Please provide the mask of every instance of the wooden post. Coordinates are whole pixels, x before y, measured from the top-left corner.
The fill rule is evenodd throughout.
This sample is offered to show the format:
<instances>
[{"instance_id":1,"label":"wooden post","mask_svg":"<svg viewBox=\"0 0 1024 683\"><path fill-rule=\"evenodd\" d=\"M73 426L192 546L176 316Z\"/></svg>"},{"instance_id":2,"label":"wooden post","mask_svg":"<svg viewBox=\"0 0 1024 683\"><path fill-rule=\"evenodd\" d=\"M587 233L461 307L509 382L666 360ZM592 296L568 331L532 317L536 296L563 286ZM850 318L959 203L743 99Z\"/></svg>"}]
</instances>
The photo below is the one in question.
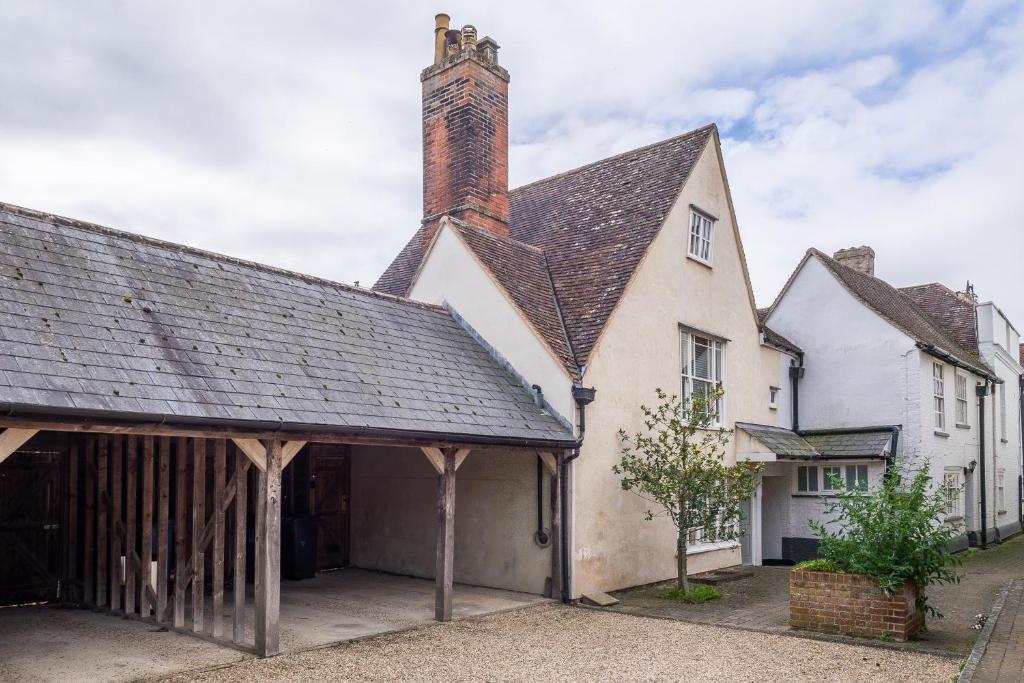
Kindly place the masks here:
<instances>
[{"instance_id":1,"label":"wooden post","mask_svg":"<svg viewBox=\"0 0 1024 683\"><path fill-rule=\"evenodd\" d=\"M444 452L443 468L438 480L436 553L435 585L435 620L443 622L450 621L452 614L452 601L453 579L455 482L456 471L455 454L448 448Z\"/></svg>"},{"instance_id":2,"label":"wooden post","mask_svg":"<svg viewBox=\"0 0 1024 683\"><path fill-rule=\"evenodd\" d=\"M80 454L79 447L80 439L76 436L72 436L69 451L67 536L66 555L66 579L62 599L74 601L78 598L77 585L78 533L78 483L80 464Z\"/></svg>"},{"instance_id":3,"label":"wooden post","mask_svg":"<svg viewBox=\"0 0 1024 683\"><path fill-rule=\"evenodd\" d=\"M243 644L245 637L246 552L247 502L249 459L237 448L235 454L235 543L234 576L233 638L235 643Z\"/></svg>"},{"instance_id":4,"label":"wooden post","mask_svg":"<svg viewBox=\"0 0 1024 683\"><path fill-rule=\"evenodd\" d=\"M113 436L109 438L110 444L110 460L111 480L110 497L111 501L110 522L110 550L109 571L110 611L119 611L121 607L121 539L122 472L123 444L124 438L120 436Z\"/></svg>"},{"instance_id":5,"label":"wooden post","mask_svg":"<svg viewBox=\"0 0 1024 683\"><path fill-rule=\"evenodd\" d=\"M127 437L126 462L126 500L125 533L125 614L130 615L134 614L136 607L137 586L138 570L133 560L136 554L136 526L138 453L137 446L138 440L136 436L132 435Z\"/></svg>"},{"instance_id":6,"label":"wooden post","mask_svg":"<svg viewBox=\"0 0 1024 683\"><path fill-rule=\"evenodd\" d=\"M267 458L265 470L260 472L259 500L259 517L257 521L257 531L262 541L257 559L260 570L257 577L256 596L256 653L264 657L279 654L280 570L280 548L282 445L280 440L270 439L266 449Z\"/></svg>"},{"instance_id":7,"label":"wooden post","mask_svg":"<svg viewBox=\"0 0 1024 683\"><path fill-rule=\"evenodd\" d=\"M216 638L222 637L223 633L224 561L225 527L225 512L224 508L226 477L226 441L218 438L215 442L214 471L213 526L213 586L212 590L213 610L213 621L211 627L211 635Z\"/></svg>"},{"instance_id":8,"label":"wooden post","mask_svg":"<svg viewBox=\"0 0 1024 683\"><path fill-rule=\"evenodd\" d=\"M206 497L206 443L205 439L193 439L194 462L193 467L193 493L192 556L191 560L192 570L192 630L198 633L204 630L205 549L203 543L206 525L205 503Z\"/></svg>"},{"instance_id":9,"label":"wooden post","mask_svg":"<svg viewBox=\"0 0 1024 683\"><path fill-rule=\"evenodd\" d=\"M86 457L84 473L85 485L85 516L83 546L83 600L88 605L95 605L95 585L94 581L95 567L95 539L96 463L96 436L87 436L85 441Z\"/></svg>"},{"instance_id":10,"label":"wooden post","mask_svg":"<svg viewBox=\"0 0 1024 683\"><path fill-rule=\"evenodd\" d=\"M109 443L109 437L104 435L99 437L98 442L97 491L97 535L95 559L97 568L96 575L96 607L101 608L107 605L107 569L108 511L109 493L107 489L108 477Z\"/></svg>"},{"instance_id":11,"label":"wooden post","mask_svg":"<svg viewBox=\"0 0 1024 683\"><path fill-rule=\"evenodd\" d=\"M149 435L143 437L142 478L141 536L140 559L140 615L144 618L148 618L156 607L149 595L155 590L152 579L153 531L154 464L154 437Z\"/></svg>"},{"instance_id":12,"label":"wooden post","mask_svg":"<svg viewBox=\"0 0 1024 683\"><path fill-rule=\"evenodd\" d=\"M170 447L170 437L160 437L159 446L159 488L157 534L158 538L157 557L157 579L156 596L157 600L156 617L158 622L166 624L167 618L168 582L168 542L169 509Z\"/></svg>"},{"instance_id":13,"label":"wooden post","mask_svg":"<svg viewBox=\"0 0 1024 683\"><path fill-rule=\"evenodd\" d=\"M189 500L188 469L189 465L188 448L188 439L183 436L175 439L176 453L175 538L175 556L176 560L173 622L174 628L184 628L185 618L185 593L190 579L186 567L188 551L187 538Z\"/></svg>"}]
</instances>

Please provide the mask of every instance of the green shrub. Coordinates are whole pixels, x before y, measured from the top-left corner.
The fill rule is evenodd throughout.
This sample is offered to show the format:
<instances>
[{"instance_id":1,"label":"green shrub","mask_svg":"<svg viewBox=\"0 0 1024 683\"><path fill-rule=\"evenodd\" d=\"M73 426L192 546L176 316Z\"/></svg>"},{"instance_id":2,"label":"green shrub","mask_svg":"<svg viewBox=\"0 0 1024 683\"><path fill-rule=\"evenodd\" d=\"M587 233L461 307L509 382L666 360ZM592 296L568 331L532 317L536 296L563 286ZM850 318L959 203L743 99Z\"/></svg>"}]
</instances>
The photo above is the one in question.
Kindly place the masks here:
<instances>
[{"instance_id":1,"label":"green shrub","mask_svg":"<svg viewBox=\"0 0 1024 683\"><path fill-rule=\"evenodd\" d=\"M677 586L666 590L659 594L661 598L689 604L700 604L711 600L720 598L721 594L718 590L710 586L697 586L685 592Z\"/></svg>"},{"instance_id":2,"label":"green shrub","mask_svg":"<svg viewBox=\"0 0 1024 683\"><path fill-rule=\"evenodd\" d=\"M926 588L932 584L960 582L954 567L961 565L961 559L948 551L949 543L962 532L961 526L944 523L946 500L942 490L933 487L926 463L907 481L897 476L898 469L891 469L880 486L871 491L840 491L834 500L826 500L826 510L838 528L835 532L829 531L826 526L813 520L809 522L820 540L818 554L841 570L875 578L882 590L891 596L907 580L914 582L918 590L917 606L938 617L943 616L927 603Z\"/></svg>"},{"instance_id":3,"label":"green shrub","mask_svg":"<svg viewBox=\"0 0 1024 683\"><path fill-rule=\"evenodd\" d=\"M819 558L810 560L803 561L795 565L795 569L799 569L811 571L828 572L833 572L842 573L842 569L834 561Z\"/></svg>"}]
</instances>

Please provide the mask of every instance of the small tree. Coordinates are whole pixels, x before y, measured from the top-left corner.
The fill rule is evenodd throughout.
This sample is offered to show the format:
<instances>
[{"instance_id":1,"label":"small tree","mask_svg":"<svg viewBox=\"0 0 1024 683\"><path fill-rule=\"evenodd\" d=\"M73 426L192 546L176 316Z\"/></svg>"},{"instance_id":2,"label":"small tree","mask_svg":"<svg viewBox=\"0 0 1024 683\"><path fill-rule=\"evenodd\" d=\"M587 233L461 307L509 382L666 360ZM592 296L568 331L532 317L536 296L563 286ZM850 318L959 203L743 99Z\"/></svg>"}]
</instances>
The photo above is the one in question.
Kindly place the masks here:
<instances>
[{"instance_id":1,"label":"small tree","mask_svg":"<svg viewBox=\"0 0 1024 683\"><path fill-rule=\"evenodd\" d=\"M742 503L752 495L757 466L750 464L726 465L723 452L731 432L715 425L723 393L720 388L703 395L694 395L683 400L658 388L656 392L659 403L656 408L641 406L647 433L630 435L620 428L619 435L623 444L621 461L612 469L620 476L623 489L634 492L662 509L658 512L650 508L645 515L649 521L663 514L672 520L676 530L677 560L677 586L685 592L689 591L686 550L688 531L698 529L718 540L734 540L740 536L739 523Z\"/></svg>"},{"instance_id":2,"label":"small tree","mask_svg":"<svg viewBox=\"0 0 1024 683\"><path fill-rule=\"evenodd\" d=\"M820 522L809 520L809 524L820 540L818 555L842 571L866 575L876 579L881 589L891 596L908 579L916 584L918 607L937 617L943 616L927 603L926 588L931 584L960 582L954 567L961 565L961 558L949 552L949 544L963 531L961 525L944 523L950 491L933 488L926 461L907 481L896 474L903 468L898 466L888 471L881 485L870 491L858 489L838 492L835 500L826 500L825 509L832 517L829 521L835 532Z\"/></svg>"}]
</instances>

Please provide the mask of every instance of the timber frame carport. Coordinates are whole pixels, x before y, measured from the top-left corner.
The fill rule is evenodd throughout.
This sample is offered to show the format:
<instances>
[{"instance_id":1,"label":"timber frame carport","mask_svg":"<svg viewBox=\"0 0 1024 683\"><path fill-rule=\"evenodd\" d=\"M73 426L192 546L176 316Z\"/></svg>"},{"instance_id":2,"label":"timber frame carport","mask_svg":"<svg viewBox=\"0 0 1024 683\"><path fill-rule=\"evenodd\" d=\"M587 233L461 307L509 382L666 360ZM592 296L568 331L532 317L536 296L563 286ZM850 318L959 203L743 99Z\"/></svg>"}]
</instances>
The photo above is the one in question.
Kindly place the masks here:
<instances>
[{"instance_id":1,"label":"timber frame carport","mask_svg":"<svg viewBox=\"0 0 1024 683\"><path fill-rule=\"evenodd\" d=\"M281 472L309 442L418 447L438 474L435 615L437 622L452 619L456 472L472 452L519 450L538 454L550 474L552 596L561 593L561 460L569 444L480 443L452 440L335 434L320 432L264 432L42 417L27 419L0 417L0 463L42 430L73 433L68 466L69 494L62 579L66 589L62 597L115 615L148 621L168 628L269 657L280 653ZM245 620L246 509L255 508L255 567L253 639L248 639ZM242 571L241 580L234 579L230 631L225 635L225 564L232 574ZM210 596L213 610L206 612L206 565L212 568ZM255 501L247 500L249 471L256 469ZM153 572L141 549L155 546L157 558ZM205 490L209 465L213 465L213 495ZM174 534L170 535L172 484L176 495L173 505ZM170 555L176 560L172 580ZM204 616L212 613L212 623L204 623ZM81 489L86 500L76 500Z\"/></svg>"}]
</instances>

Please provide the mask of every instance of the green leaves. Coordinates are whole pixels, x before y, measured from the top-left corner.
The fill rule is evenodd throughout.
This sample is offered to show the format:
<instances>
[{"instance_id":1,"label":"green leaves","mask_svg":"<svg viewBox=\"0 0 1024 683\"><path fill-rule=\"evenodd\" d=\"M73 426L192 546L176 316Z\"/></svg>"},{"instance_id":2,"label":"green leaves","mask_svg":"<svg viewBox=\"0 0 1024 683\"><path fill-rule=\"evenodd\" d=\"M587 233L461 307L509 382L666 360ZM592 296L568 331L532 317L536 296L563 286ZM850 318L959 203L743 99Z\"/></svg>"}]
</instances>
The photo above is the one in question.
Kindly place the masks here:
<instances>
[{"instance_id":1,"label":"green leaves","mask_svg":"<svg viewBox=\"0 0 1024 683\"><path fill-rule=\"evenodd\" d=\"M946 500L943 491L933 486L926 461L908 481L890 471L881 486L871 491L840 491L834 501L826 501L826 513L832 516L826 525L812 520L808 522L820 540L818 555L846 572L862 574L875 578L883 590L892 595L908 579L918 586L918 606L939 617L943 616L927 603L926 588L931 584L960 582L955 569L962 560L948 551L949 543L963 532L962 525L944 523Z\"/></svg>"}]
</instances>

